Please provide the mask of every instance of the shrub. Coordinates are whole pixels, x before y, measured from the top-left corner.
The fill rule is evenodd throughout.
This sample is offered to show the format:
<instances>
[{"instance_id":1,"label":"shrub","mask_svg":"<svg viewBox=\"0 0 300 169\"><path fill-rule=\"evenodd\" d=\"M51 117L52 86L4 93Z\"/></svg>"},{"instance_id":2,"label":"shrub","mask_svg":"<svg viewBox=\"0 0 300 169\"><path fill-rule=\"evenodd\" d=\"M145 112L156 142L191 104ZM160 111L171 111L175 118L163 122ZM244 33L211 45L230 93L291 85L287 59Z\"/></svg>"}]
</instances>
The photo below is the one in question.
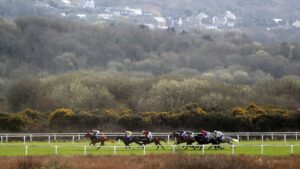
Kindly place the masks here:
<instances>
[{"instance_id":1,"label":"shrub","mask_svg":"<svg viewBox=\"0 0 300 169\"><path fill-rule=\"evenodd\" d=\"M49 119L50 123L53 123L61 125L73 123L76 119L75 118L75 114L71 109L61 108L56 110L50 114Z\"/></svg>"}]
</instances>

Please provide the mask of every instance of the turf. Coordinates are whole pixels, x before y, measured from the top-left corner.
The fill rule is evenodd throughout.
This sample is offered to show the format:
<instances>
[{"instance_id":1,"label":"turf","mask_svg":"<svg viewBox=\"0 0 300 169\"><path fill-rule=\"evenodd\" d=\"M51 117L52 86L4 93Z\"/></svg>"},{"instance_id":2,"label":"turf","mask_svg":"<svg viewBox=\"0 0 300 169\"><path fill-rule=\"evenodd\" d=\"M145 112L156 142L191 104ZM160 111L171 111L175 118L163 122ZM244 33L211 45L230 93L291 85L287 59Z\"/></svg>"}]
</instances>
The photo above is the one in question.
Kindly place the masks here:
<instances>
[{"instance_id":1,"label":"turf","mask_svg":"<svg viewBox=\"0 0 300 169\"><path fill-rule=\"evenodd\" d=\"M105 146L99 149L93 146L89 146L89 143L86 139L81 141L76 141L73 143L70 141L58 141L49 143L47 142L26 142L25 144L22 142L5 142L0 144L0 156L26 156L26 145L27 147L27 155L30 156L59 155L65 156L84 155L143 155L144 151L143 147L139 147L135 144L131 144L133 149L126 149L123 147L117 147L120 146L125 146L117 141L113 143L107 142ZM182 147L173 147L173 142L163 144L165 148L165 150L160 149L156 151L156 147L154 144L145 146L145 154L153 154L178 153L198 155L205 154L229 154L240 155L256 155L279 156L287 156L292 154L291 152L296 155L300 155L300 141L292 140L287 140L286 144L282 141L263 141L263 147L261 147L262 141L242 141L239 143L235 143L233 150L228 144L222 144L223 150L213 150L215 149L208 150L209 146L205 145L204 151L197 148L195 150L191 147L186 150Z\"/></svg>"}]
</instances>

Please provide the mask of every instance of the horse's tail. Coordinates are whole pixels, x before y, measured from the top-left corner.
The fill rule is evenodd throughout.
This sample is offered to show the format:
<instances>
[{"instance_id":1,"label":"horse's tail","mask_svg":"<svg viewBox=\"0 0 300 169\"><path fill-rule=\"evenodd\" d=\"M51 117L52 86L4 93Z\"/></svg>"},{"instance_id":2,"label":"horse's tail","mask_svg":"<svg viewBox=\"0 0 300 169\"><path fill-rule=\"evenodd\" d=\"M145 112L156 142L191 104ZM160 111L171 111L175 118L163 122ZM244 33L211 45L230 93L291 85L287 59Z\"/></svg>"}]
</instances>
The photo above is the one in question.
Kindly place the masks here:
<instances>
[{"instance_id":1,"label":"horse's tail","mask_svg":"<svg viewBox=\"0 0 300 169\"><path fill-rule=\"evenodd\" d=\"M232 137L227 137L229 141L237 142L238 144L239 140L238 139L230 138Z\"/></svg>"},{"instance_id":2,"label":"horse's tail","mask_svg":"<svg viewBox=\"0 0 300 169\"><path fill-rule=\"evenodd\" d=\"M231 140L238 143L240 141L237 139L231 138Z\"/></svg>"},{"instance_id":3,"label":"horse's tail","mask_svg":"<svg viewBox=\"0 0 300 169\"><path fill-rule=\"evenodd\" d=\"M114 143L115 143L115 140L113 139L107 139L109 142Z\"/></svg>"},{"instance_id":4,"label":"horse's tail","mask_svg":"<svg viewBox=\"0 0 300 169\"><path fill-rule=\"evenodd\" d=\"M168 142L166 140L162 138L158 138L159 142L160 140L166 143Z\"/></svg>"}]
</instances>

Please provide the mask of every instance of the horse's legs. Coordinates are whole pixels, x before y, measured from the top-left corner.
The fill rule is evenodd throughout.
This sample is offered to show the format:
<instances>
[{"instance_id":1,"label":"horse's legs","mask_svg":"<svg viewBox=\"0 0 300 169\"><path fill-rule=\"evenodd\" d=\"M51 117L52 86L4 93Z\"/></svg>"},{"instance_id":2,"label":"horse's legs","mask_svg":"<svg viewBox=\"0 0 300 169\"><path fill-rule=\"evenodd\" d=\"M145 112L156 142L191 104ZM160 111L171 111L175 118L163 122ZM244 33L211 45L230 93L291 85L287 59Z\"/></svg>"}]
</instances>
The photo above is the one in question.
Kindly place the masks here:
<instances>
[{"instance_id":1,"label":"horse's legs","mask_svg":"<svg viewBox=\"0 0 300 169\"><path fill-rule=\"evenodd\" d=\"M164 146L159 142L157 143L163 148L161 149L165 150Z\"/></svg>"}]
</instances>

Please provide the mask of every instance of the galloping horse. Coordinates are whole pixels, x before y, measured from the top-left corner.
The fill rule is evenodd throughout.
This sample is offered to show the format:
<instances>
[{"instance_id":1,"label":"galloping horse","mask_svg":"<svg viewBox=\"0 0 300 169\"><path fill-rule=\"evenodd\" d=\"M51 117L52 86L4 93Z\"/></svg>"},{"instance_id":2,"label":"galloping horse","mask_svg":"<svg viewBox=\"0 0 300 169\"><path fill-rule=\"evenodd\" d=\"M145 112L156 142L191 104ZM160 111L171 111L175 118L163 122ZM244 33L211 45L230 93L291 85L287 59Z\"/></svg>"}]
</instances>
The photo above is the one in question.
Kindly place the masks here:
<instances>
[{"instance_id":1,"label":"galloping horse","mask_svg":"<svg viewBox=\"0 0 300 169\"><path fill-rule=\"evenodd\" d=\"M129 138L125 136L118 136L117 135L116 140L120 140L124 143L126 147L125 146L126 149L129 148L131 149L130 145L131 143L135 143L139 145L141 145L143 144L139 142L139 138L137 137L131 137Z\"/></svg>"},{"instance_id":2,"label":"galloping horse","mask_svg":"<svg viewBox=\"0 0 300 169\"><path fill-rule=\"evenodd\" d=\"M166 143L168 142L166 140L162 138L154 137L150 140L144 136L140 136L139 138L138 136L139 141L141 141L143 145L152 144L150 143L155 143L156 147L157 145L157 151L160 146L161 146L164 151L165 149L161 143L159 142L162 141Z\"/></svg>"},{"instance_id":3,"label":"galloping horse","mask_svg":"<svg viewBox=\"0 0 300 169\"><path fill-rule=\"evenodd\" d=\"M215 138L216 137L211 137L207 139L206 139L200 134L196 136L195 135L195 140L197 141L199 145L211 144L213 145L209 147L208 150L212 148L214 146L215 149L221 149L219 150L225 149L220 146L221 143L227 143L231 145L232 145L231 141L238 142L240 142L236 139L234 139L230 137L222 137L224 138L220 141ZM199 148L202 149L202 147Z\"/></svg>"},{"instance_id":4,"label":"galloping horse","mask_svg":"<svg viewBox=\"0 0 300 169\"><path fill-rule=\"evenodd\" d=\"M179 133L175 132L174 132L170 135L168 136L176 138L176 143L175 141L174 145L178 145L184 143L188 144L186 145L188 146L184 149L186 149L193 144L196 140L188 137L182 137Z\"/></svg>"},{"instance_id":5,"label":"galloping horse","mask_svg":"<svg viewBox=\"0 0 300 169\"><path fill-rule=\"evenodd\" d=\"M198 134L200 135L196 135L195 138L196 142L200 145L212 144L213 145L209 147L208 150L212 148L214 146L215 149L222 149L220 145L220 141L219 143L214 137L209 137L207 140L206 138L201 135L203 134ZM201 145L200 150L203 148Z\"/></svg>"},{"instance_id":6,"label":"galloping horse","mask_svg":"<svg viewBox=\"0 0 300 169\"><path fill-rule=\"evenodd\" d=\"M106 136L102 135L103 136L99 136L99 138L94 137L93 135L88 132L89 133L86 133L85 137L89 138L91 142L89 145L92 145L92 143L95 147L95 144L100 142L100 146L99 148L98 146L98 149L101 148L101 146L104 146L104 142L109 140Z\"/></svg>"}]
</instances>

